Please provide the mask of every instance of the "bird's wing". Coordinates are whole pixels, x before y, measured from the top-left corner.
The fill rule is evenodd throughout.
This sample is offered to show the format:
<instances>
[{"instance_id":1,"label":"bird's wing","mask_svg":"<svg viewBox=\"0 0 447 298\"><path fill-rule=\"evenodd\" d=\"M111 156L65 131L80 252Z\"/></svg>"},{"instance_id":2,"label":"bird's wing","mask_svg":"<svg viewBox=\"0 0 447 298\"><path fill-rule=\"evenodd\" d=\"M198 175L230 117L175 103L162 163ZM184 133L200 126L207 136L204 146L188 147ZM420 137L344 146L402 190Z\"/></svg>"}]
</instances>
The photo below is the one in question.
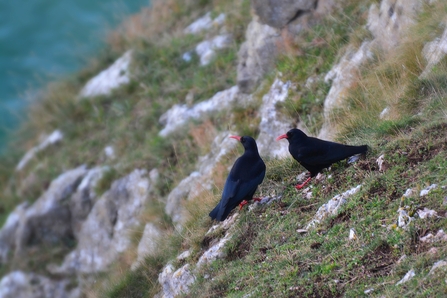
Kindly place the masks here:
<instances>
[{"instance_id":1,"label":"bird's wing","mask_svg":"<svg viewBox=\"0 0 447 298\"><path fill-rule=\"evenodd\" d=\"M222 207L226 208L228 206L235 206L239 204L242 200L247 199L252 199L248 196L252 196L256 190L258 185L263 181L265 174L265 170L256 176L249 180L241 180L243 179L234 180L229 176L225 184L222 196Z\"/></svg>"},{"instance_id":2,"label":"bird's wing","mask_svg":"<svg viewBox=\"0 0 447 298\"><path fill-rule=\"evenodd\" d=\"M310 165L327 167L336 162L344 159L355 154L361 153L363 150L363 146L352 146L326 141L315 139L313 139L311 143L301 148L300 153L299 160L306 164Z\"/></svg>"}]
</instances>

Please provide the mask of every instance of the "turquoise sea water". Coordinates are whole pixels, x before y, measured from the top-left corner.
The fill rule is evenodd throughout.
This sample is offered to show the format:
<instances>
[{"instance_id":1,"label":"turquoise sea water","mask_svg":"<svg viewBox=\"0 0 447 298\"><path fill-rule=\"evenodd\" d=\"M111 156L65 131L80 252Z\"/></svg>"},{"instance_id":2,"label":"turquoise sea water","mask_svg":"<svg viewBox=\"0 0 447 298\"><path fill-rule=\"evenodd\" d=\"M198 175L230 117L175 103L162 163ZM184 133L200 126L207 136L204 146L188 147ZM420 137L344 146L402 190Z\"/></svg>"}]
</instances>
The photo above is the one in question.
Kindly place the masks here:
<instances>
[{"instance_id":1,"label":"turquoise sea water","mask_svg":"<svg viewBox=\"0 0 447 298\"><path fill-rule=\"evenodd\" d=\"M24 110L39 88L49 81L77 70L104 44L105 33L112 28L128 15L139 11L141 7L149 6L149 0L106 1L84 0L40 0L20 1L0 0L0 153L7 139L7 135L23 120L25 115Z\"/></svg>"}]
</instances>

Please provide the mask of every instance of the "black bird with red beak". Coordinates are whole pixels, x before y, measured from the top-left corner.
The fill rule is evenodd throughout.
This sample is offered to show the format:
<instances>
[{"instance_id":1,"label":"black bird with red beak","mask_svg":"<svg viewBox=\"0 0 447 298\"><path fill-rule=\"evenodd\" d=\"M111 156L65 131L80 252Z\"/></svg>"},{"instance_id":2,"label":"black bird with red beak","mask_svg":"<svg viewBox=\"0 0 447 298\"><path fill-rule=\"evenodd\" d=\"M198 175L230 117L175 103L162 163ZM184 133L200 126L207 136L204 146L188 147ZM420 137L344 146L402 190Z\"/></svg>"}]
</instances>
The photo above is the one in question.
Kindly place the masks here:
<instances>
[{"instance_id":1,"label":"black bird with red beak","mask_svg":"<svg viewBox=\"0 0 447 298\"><path fill-rule=\"evenodd\" d=\"M266 167L258 152L256 141L252 137L246 136L229 136L241 142L245 150L244 154L237 159L232 168L227 178L223 191L221 200L213 210L209 214L210 217L219 221L224 221L232 210L238 205L240 206L239 210L248 203L247 201L252 199L260 202L260 198L252 198L259 184L261 184L265 175Z\"/></svg>"},{"instance_id":2,"label":"black bird with red beak","mask_svg":"<svg viewBox=\"0 0 447 298\"><path fill-rule=\"evenodd\" d=\"M354 155L366 153L368 149L367 145L357 146L353 146L327 141L312 137L307 136L305 133L298 129L291 129L285 134L279 136L276 140L287 139L289 143L289 151L293 158L297 161L310 172L310 176L304 183L294 186L298 189L302 188L315 176L325 168L330 166L334 163Z\"/></svg>"}]
</instances>

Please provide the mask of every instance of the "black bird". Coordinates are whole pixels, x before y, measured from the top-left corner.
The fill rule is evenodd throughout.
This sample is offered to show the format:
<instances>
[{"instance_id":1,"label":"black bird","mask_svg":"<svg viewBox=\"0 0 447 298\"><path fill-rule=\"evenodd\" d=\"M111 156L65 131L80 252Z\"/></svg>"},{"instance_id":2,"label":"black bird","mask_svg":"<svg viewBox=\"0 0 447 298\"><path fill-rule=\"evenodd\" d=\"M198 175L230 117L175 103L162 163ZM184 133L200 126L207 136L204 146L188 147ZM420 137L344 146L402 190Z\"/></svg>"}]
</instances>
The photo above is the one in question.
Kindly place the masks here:
<instances>
[{"instance_id":1,"label":"black bird","mask_svg":"<svg viewBox=\"0 0 447 298\"><path fill-rule=\"evenodd\" d=\"M210 217L219 221L224 221L228 215L238 204L241 208L249 202L246 201L253 199L260 202L260 198L252 198L259 184L261 184L265 175L266 167L258 152L257 144L253 138L248 136L230 136L230 138L234 138L241 142L245 150L244 154L237 159L232 168L226 180L221 199L217 205L209 214Z\"/></svg>"},{"instance_id":2,"label":"black bird","mask_svg":"<svg viewBox=\"0 0 447 298\"><path fill-rule=\"evenodd\" d=\"M285 134L281 135L276 139L277 141L286 138L289 142L289 151L293 158L296 160L305 168L310 172L310 176L304 183L294 186L298 189L302 188L315 176L325 168L336 162L357 154L365 153L368 149L367 145L357 146L353 146L327 141L312 137L307 136L305 133L298 129L291 129Z\"/></svg>"}]
</instances>

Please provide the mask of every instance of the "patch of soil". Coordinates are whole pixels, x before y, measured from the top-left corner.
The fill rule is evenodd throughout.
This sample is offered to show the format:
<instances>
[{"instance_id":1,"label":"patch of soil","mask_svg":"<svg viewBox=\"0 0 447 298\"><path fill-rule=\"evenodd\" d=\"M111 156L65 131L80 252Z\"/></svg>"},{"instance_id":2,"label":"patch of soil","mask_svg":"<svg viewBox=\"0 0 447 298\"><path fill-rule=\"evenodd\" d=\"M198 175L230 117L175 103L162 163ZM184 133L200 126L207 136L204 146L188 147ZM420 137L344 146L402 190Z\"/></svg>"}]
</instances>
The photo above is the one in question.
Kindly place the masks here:
<instances>
[{"instance_id":1,"label":"patch of soil","mask_svg":"<svg viewBox=\"0 0 447 298\"><path fill-rule=\"evenodd\" d=\"M365 275L377 277L384 276L388 275L392 269L394 264L397 260L397 257L393 253L393 249L387 242L383 242L373 251L365 255L362 260L363 265L362 267L364 270Z\"/></svg>"},{"instance_id":2,"label":"patch of soil","mask_svg":"<svg viewBox=\"0 0 447 298\"><path fill-rule=\"evenodd\" d=\"M253 225L246 225L246 228L242 234L237 236L237 243L234 248L229 252L226 258L228 261L232 261L237 259L241 259L248 255L252 248L252 243L256 238L258 233L254 229Z\"/></svg>"},{"instance_id":3,"label":"patch of soil","mask_svg":"<svg viewBox=\"0 0 447 298\"><path fill-rule=\"evenodd\" d=\"M211 243L215 242L215 240L221 239L225 233L225 229L221 229L221 231L214 233L208 234L210 235L205 235L201 242L201 248L205 250L209 248Z\"/></svg>"},{"instance_id":4,"label":"patch of soil","mask_svg":"<svg viewBox=\"0 0 447 298\"><path fill-rule=\"evenodd\" d=\"M310 246L311 249L317 249L321 247L322 245L322 243L318 242L314 242L316 243L312 243Z\"/></svg>"},{"instance_id":5,"label":"patch of soil","mask_svg":"<svg viewBox=\"0 0 447 298\"><path fill-rule=\"evenodd\" d=\"M329 226L328 228L331 228L337 224L351 220L350 219L350 213L346 211L340 212L337 216L330 219Z\"/></svg>"},{"instance_id":6,"label":"patch of soil","mask_svg":"<svg viewBox=\"0 0 447 298\"><path fill-rule=\"evenodd\" d=\"M325 298L329 298L327 297L333 298L342 297L344 292L343 293L342 287L334 287L332 288L329 286L327 281L323 281L314 283L305 286L289 287L290 294L286 297L304 297Z\"/></svg>"}]
</instances>

